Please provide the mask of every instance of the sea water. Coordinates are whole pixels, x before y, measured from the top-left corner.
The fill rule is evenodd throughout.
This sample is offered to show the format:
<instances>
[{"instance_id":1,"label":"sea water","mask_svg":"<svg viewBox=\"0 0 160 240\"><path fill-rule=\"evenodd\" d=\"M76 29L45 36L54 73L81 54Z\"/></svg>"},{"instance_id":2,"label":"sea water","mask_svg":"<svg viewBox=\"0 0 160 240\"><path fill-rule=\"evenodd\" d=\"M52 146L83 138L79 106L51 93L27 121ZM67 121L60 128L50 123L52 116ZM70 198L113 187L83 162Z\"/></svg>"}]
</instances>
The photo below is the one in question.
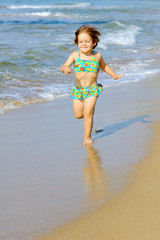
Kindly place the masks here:
<instances>
[{"instance_id":1,"label":"sea water","mask_svg":"<svg viewBox=\"0 0 160 240\"><path fill-rule=\"evenodd\" d=\"M0 102L0 114L3 114L5 111L26 105L31 104L54 100L58 97L63 97L69 94L74 81L74 71L69 75L62 74L60 68L64 63L72 52L79 49L74 42L75 32L82 24L89 24L99 29L102 35L100 41L96 50L102 53L105 62L119 74L125 74L124 79L115 81L104 72L100 71L98 81L102 83L104 87L109 87L118 84L126 84L133 81L139 81L147 76L155 74L160 70L152 65L155 59L159 58L160 52L160 20L159 16L160 8L160 0L129 0L116 0L112 1L106 0L94 0L82 1L72 0L67 1L63 0L41 0L37 1L19 0L0 0Z\"/></svg>"}]
</instances>

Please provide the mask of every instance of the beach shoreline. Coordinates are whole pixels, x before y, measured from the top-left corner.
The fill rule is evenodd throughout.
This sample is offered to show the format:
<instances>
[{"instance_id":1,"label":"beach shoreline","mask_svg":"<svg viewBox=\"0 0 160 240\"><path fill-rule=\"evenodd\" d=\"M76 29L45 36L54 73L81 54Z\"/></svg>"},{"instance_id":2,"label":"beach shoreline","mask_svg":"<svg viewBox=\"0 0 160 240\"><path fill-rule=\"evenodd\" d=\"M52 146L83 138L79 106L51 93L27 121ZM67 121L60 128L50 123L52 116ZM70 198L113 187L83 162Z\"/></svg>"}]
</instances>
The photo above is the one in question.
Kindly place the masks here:
<instances>
[{"instance_id":1,"label":"beach shoreline","mask_svg":"<svg viewBox=\"0 0 160 240\"><path fill-rule=\"evenodd\" d=\"M17 240L33 238L40 235L49 235L54 230L65 225L70 222L95 211L100 208L105 202L109 202L128 187L133 172L136 166L150 151L150 146L149 142L153 135L151 127L155 121L159 119L159 89L160 87L159 74L154 77L146 79L139 82L131 83L113 87L105 88L103 94L99 97L96 108L94 126L93 130L98 129L103 131L91 134L95 142L92 149L87 150L83 145L83 120L74 119L72 105L72 99L68 97L59 99L56 101L29 106L23 108L8 112L0 117L0 129L3 140L1 144L0 158L2 170L1 180L0 182L2 191L0 200L1 212L0 219L2 223L0 234L6 240L13 237Z\"/></svg>"}]
</instances>

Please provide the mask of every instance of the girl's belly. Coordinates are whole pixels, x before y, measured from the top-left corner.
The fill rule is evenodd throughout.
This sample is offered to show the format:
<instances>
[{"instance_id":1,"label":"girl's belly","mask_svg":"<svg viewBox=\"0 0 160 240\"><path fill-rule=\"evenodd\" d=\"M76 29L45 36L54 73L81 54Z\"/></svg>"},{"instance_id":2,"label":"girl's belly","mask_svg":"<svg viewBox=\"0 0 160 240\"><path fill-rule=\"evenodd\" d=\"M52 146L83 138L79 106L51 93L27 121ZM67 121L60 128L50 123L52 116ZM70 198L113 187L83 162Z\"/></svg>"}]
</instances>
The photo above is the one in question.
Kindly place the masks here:
<instances>
[{"instance_id":1,"label":"girl's belly","mask_svg":"<svg viewBox=\"0 0 160 240\"><path fill-rule=\"evenodd\" d=\"M94 73L76 73L75 76L76 77L74 85L75 84L76 86L83 87L87 87L89 86L97 83L97 78L98 74Z\"/></svg>"}]
</instances>

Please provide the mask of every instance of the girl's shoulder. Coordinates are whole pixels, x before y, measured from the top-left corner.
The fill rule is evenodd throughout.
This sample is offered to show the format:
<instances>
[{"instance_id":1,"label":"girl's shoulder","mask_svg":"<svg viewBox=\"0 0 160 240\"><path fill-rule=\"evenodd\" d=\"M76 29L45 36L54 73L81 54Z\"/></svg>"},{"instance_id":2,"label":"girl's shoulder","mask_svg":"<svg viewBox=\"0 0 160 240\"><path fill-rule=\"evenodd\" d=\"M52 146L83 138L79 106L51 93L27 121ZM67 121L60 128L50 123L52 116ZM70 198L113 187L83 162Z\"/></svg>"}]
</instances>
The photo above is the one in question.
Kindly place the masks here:
<instances>
[{"instance_id":1,"label":"girl's shoulder","mask_svg":"<svg viewBox=\"0 0 160 240\"><path fill-rule=\"evenodd\" d=\"M77 57L78 55L77 51L72 52L69 56L68 59L68 60L73 63L75 61L77 61L75 60L79 57Z\"/></svg>"},{"instance_id":2,"label":"girl's shoulder","mask_svg":"<svg viewBox=\"0 0 160 240\"><path fill-rule=\"evenodd\" d=\"M76 56L77 55L79 55L79 51L75 51L71 53Z\"/></svg>"},{"instance_id":3,"label":"girl's shoulder","mask_svg":"<svg viewBox=\"0 0 160 240\"><path fill-rule=\"evenodd\" d=\"M73 53L71 54L74 60L78 59L79 57L79 52L77 51L73 51L75 52L71 52Z\"/></svg>"},{"instance_id":4,"label":"girl's shoulder","mask_svg":"<svg viewBox=\"0 0 160 240\"><path fill-rule=\"evenodd\" d=\"M102 54L100 52L94 51L94 54L97 60L100 61L102 57Z\"/></svg>"}]
</instances>

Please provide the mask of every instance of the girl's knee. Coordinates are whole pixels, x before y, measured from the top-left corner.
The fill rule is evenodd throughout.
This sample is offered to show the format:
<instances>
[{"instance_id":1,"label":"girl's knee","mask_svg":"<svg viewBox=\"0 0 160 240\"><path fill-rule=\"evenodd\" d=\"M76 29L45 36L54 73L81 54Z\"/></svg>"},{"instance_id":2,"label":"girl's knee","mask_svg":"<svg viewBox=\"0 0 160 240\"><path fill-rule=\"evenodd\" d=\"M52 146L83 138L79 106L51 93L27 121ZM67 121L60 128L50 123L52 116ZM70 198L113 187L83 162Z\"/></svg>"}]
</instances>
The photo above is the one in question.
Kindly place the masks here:
<instances>
[{"instance_id":1,"label":"girl's knee","mask_svg":"<svg viewBox=\"0 0 160 240\"><path fill-rule=\"evenodd\" d=\"M84 115L80 114L75 114L74 112L74 114L77 119L81 119L85 116Z\"/></svg>"},{"instance_id":2,"label":"girl's knee","mask_svg":"<svg viewBox=\"0 0 160 240\"><path fill-rule=\"evenodd\" d=\"M77 119L80 119L84 117L83 113L84 105L83 101L75 99L74 98L73 106L74 114Z\"/></svg>"},{"instance_id":3,"label":"girl's knee","mask_svg":"<svg viewBox=\"0 0 160 240\"><path fill-rule=\"evenodd\" d=\"M87 118L93 117L94 113L94 110L89 110L91 111L85 111L84 113L84 117Z\"/></svg>"}]
</instances>

